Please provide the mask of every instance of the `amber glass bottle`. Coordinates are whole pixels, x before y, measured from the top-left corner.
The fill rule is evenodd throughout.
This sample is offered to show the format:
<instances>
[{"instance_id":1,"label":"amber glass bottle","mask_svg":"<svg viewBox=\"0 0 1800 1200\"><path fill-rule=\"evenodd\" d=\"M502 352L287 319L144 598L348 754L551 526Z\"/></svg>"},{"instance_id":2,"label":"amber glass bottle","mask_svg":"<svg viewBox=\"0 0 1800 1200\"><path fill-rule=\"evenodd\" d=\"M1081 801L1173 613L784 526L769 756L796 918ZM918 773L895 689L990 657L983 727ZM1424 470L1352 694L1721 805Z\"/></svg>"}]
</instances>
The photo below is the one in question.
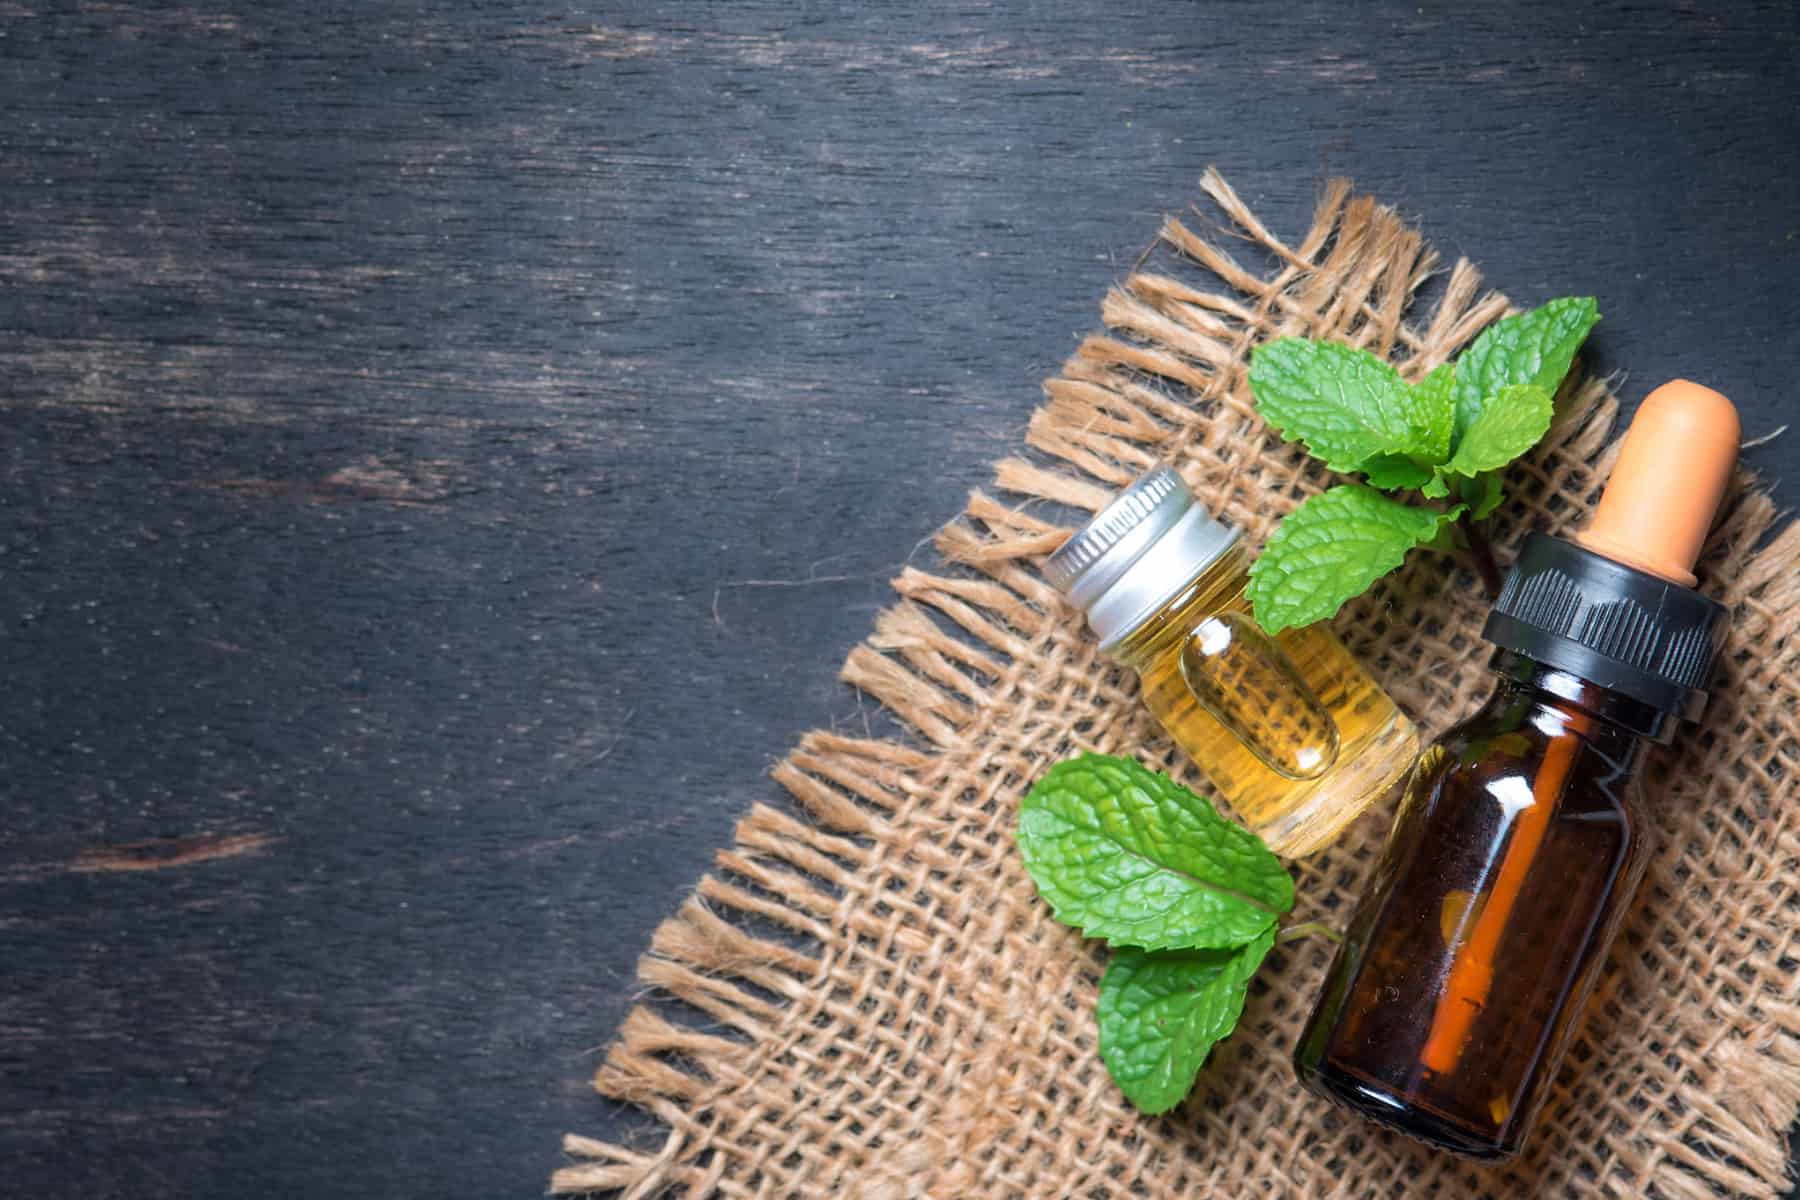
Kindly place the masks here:
<instances>
[{"instance_id":1,"label":"amber glass bottle","mask_svg":"<svg viewBox=\"0 0 1800 1200\"><path fill-rule=\"evenodd\" d=\"M1394 787L1407 772L1418 747L1415 727L1324 625L1288 630L1272 638L1255 625L1245 594L1250 560L1235 530L1210 518L1171 468L1159 468L1140 478L1066 543L1045 567L1048 579L1084 609L1106 652L1138 673L1145 702L1180 747L1204 770L1217 794L1276 852L1292 856L1314 852Z\"/></svg>"},{"instance_id":2,"label":"amber glass bottle","mask_svg":"<svg viewBox=\"0 0 1800 1200\"><path fill-rule=\"evenodd\" d=\"M1725 624L1725 608L1694 590L1690 567L1729 470L1737 434L1733 417L1703 480L1683 479L1680 471L1637 470L1630 439L1609 492L1594 526L1575 543L1535 534L1527 541L1485 627L1501 683L1483 708L1424 753L1408 786L1392 832L1295 1053L1296 1067L1307 1087L1414 1137L1480 1160L1501 1160L1518 1152L1545 1098L1647 859L1643 800L1636 774L1646 743L1668 738L1676 718L1696 715ZM1703 504L1700 517L1681 526L1678 547L1656 547L1678 523L1654 520L1657 503ZM1684 435L1671 441L1672 454L1692 453L1694 441Z\"/></svg>"},{"instance_id":3,"label":"amber glass bottle","mask_svg":"<svg viewBox=\"0 0 1800 1200\"><path fill-rule=\"evenodd\" d=\"M1423 755L1364 905L1358 909L1297 1053L1297 1067L1308 1086L1416 1137L1475 1158L1502 1158L1516 1152L1537 1111L1644 863L1642 793L1635 772L1643 741L1663 728L1664 716L1652 708L1526 657L1501 651L1495 662L1503 681L1487 704Z\"/></svg>"}]
</instances>

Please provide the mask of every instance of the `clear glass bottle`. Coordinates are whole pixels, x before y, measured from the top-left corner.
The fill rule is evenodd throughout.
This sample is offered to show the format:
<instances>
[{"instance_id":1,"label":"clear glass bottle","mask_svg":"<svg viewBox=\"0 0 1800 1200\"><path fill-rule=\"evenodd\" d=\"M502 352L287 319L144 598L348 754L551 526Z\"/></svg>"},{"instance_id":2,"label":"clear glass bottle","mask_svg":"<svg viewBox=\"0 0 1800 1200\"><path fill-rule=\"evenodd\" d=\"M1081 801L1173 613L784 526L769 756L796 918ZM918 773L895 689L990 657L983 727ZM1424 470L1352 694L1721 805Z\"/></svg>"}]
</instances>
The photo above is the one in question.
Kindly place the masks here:
<instances>
[{"instance_id":1,"label":"clear glass bottle","mask_svg":"<svg viewBox=\"0 0 1800 1200\"><path fill-rule=\"evenodd\" d=\"M1172 468L1162 467L1143 475L1059 549L1046 565L1046 578L1084 611L1105 652L1138 673L1145 702L1182 750L1205 771L1218 795L1277 853L1292 856L1314 853L1404 777L1417 751L1417 730L1323 624L1267 635L1254 623L1245 594L1250 559L1236 530L1212 519Z\"/></svg>"}]
</instances>

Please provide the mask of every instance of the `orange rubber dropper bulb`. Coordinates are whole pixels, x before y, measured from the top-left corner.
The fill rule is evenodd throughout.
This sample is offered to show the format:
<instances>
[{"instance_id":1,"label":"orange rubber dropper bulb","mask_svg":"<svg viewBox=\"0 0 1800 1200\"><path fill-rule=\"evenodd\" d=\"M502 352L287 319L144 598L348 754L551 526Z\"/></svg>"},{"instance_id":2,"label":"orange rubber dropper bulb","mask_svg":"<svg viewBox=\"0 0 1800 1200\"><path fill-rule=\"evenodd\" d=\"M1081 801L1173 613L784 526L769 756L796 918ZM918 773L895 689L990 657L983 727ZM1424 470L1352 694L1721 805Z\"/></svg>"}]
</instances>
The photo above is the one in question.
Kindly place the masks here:
<instances>
[{"instance_id":1,"label":"orange rubber dropper bulb","mask_svg":"<svg viewBox=\"0 0 1800 1200\"><path fill-rule=\"evenodd\" d=\"M1692 569L1731 477L1741 440L1741 425L1734 406L1723 394L1686 380L1674 380L1648 394L1634 419L1590 525L1573 540L1588 550L1685 587L1696 585Z\"/></svg>"},{"instance_id":2,"label":"orange rubber dropper bulb","mask_svg":"<svg viewBox=\"0 0 1800 1200\"><path fill-rule=\"evenodd\" d=\"M1742 428L1732 403L1720 393L1683 379L1655 388L1639 407L1589 527L1573 538L1590 551L1687 588L1696 583L1692 570L1735 466ZM1454 1070L1491 990L1498 947L1591 722L1576 714L1567 714L1563 731L1551 739L1533 784L1533 803L1517 814L1502 861L1484 902L1471 901L1464 920L1468 935L1457 950L1419 1061L1439 1075Z\"/></svg>"}]
</instances>

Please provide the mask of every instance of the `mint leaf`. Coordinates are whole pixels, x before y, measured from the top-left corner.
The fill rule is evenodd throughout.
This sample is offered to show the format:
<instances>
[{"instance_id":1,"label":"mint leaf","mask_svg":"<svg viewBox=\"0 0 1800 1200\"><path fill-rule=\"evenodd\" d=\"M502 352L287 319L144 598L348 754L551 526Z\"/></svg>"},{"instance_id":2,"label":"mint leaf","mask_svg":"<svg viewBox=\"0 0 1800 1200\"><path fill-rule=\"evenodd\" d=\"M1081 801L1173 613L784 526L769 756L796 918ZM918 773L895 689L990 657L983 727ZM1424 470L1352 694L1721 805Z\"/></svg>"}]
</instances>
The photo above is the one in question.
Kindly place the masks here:
<instances>
[{"instance_id":1,"label":"mint leaf","mask_svg":"<svg viewBox=\"0 0 1800 1200\"><path fill-rule=\"evenodd\" d=\"M1054 765L1022 800L1017 839L1029 874L1060 920L1115 945L1154 949L1231 948L1256 939L1293 905L1293 883L1277 859L1255 835L1220 816L1204 798L1129 759L1089 753Z\"/></svg>"},{"instance_id":2,"label":"mint leaf","mask_svg":"<svg viewBox=\"0 0 1800 1200\"><path fill-rule=\"evenodd\" d=\"M1591 296L1556 299L1528 312L1501 319L1486 329L1458 359L1453 389L1454 409L1453 448L1460 449L1462 440L1491 399L1510 386L1532 384L1555 396L1577 350L1600 317L1596 302Z\"/></svg>"},{"instance_id":3,"label":"mint leaf","mask_svg":"<svg viewBox=\"0 0 1800 1200\"><path fill-rule=\"evenodd\" d=\"M1548 430L1553 414L1553 400L1551 392L1535 384L1509 385L1488 399L1463 434L1452 457L1440 470L1446 474L1470 477L1505 466L1534 446Z\"/></svg>"},{"instance_id":4,"label":"mint leaf","mask_svg":"<svg viewBox=\"0 0 1800 1200\"><path fill-rule=\"evenodd\" d=\"M1340 485L1307 500L1284 519L1251 569L1248 592L1258 624L1269 634L1331 617L1349 599L1401 564L1408 550L1436 535L1440 514L1433 510L1406 506L1363 484Z\"/></svg>"},{"instance_id":5,"label":"mint leaf","mask_svg":"<svg viewBox=\"0 0 1800 1200\"><path fill-rule=\"evenodd\" d=\"M1368 460L1362 469L1370 486L1388 490L1423 486L1433 478L1433 468L1415 462L1401 455L1384 455Z\"/></svg>"},{"instance_id":6,"label":"mint leaf","mask_svg":"<svg viewBox=\"0 0 1800 1200\"><path fill-rule=\"evenodd\" d=\"M1275 941L1273 925L1249 943L1234 949L1151 952L1129 949L1116 950L1102 981L1097 1011L1100 1053L1112 1078L1135 1107L1150 1115L1170 1110L1186 1096L1213 1045L1233 1031L1242 1011L1250 980Z\"/></svg>"},{"instance_id":7,"label":"mint leaf","mask_svg":"<svg viewBox=\"0 0 1800 1200\"><path fill-rule=\"evenodd\" d=\"M1341 344L1288 337L1262 345L1254 351L1249 379L1258 412L1287 439L1304 441L1310 452L1335 470L1352 473L1379 456L1394 455L1431 462L1442 461L1448 446L1449 419L1420 406L1413 393L1390 364L1363 350Z\"/></svg>"},{"instance_id":8,"label":"mint leaf","mask_svg":"<svg viewBox=\"0 0 1800 1200\"><path fill-rule=\"evenodd\" d=\"M1427 423L1427 428L1432 439L1423 458L1430 463L1442 462L1449 454L1454 426L1454 386L1455 366L1452 362L1439 365L1413 388L1412 395L1414 408Z\"/></svg>"}]
</instances>

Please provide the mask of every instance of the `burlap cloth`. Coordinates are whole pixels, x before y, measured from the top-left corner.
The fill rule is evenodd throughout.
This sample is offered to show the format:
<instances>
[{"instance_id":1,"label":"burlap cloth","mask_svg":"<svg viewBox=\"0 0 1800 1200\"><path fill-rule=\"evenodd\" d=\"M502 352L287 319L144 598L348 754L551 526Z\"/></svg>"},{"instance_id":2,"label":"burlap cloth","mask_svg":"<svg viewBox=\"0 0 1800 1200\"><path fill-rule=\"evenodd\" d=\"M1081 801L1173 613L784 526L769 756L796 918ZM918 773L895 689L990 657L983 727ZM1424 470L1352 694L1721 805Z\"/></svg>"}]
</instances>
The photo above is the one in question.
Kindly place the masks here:
<instances>
[{"instance_id":1,"label":"burlap cloth","mask_svg":"<svg viewBox=\"0 0 1800 1200\"><path fill-rule=\"evenodd\" d=\"M1799 525L1778 532L1772 501L1746 485L1736 490L1703 565L1703 585L1735 609L1732 635L1703 724L1653 756L1649 771L1658 853L1551 1103L1522 1160L1506 1170L1481 1170L1349 1118L1297 1088L1288 1055L1331 954L1317 939L1276 948L1258 978L1237 1032L1214 1053L1191 1100L1167 1118L1145 1118L1127 1106L1096 1055L1093 1009L1102 953L1053 920L1023 871L1013 840L1016 800L1049 764L1082 749L1137 754L1205 787L1141 708L1130 675L1111 665L1036 569L1065 534L1069 514L1041 500L1092 508L1154 461L1176 462L1203 501L1260 542L1278 516L1329 479L1254 415L1244 378L1250 347L1280 333L1344 339L1393 357L1410 379L1447 359L1508 306L1466 261L1436 273L1436 256L1394 212L1333 182L1299 243L1278 241L1214 173L1206 177L1207 211L1162 227L1161 254L1104 299L1106 335L1089 337L1048 387L1026 439L1038 454L999 463L996 496L978 492L937 541L945 566L894 580L900 598L842 672L912 728L906 741L810 733L775 773L808 819L759 805L640 963L649 998L626 1018L594 1081L599 1091L649 1109L667 1130L637 1148L569 1135L553 1190L708 1196L1234 1196L1780 1195L1785 1185L1784 1137L1800 1106L1800 808L1786 802L1800 757ZM1403 572L1339 615L1336 629L1431 735L1468 713L1491 688L1478 631L1487 603L1472 574L1420 553ZM1588 509L1609 466L1616 401L1601 381L1566 387L1553 430L1529 463L1514 467L1494 532L1507 559L1526 528L1565 529ZM1387 828L1380 811L1321 856L1295 863L1299 917L1342 922Z\"/></svg>"}]
</instances>

